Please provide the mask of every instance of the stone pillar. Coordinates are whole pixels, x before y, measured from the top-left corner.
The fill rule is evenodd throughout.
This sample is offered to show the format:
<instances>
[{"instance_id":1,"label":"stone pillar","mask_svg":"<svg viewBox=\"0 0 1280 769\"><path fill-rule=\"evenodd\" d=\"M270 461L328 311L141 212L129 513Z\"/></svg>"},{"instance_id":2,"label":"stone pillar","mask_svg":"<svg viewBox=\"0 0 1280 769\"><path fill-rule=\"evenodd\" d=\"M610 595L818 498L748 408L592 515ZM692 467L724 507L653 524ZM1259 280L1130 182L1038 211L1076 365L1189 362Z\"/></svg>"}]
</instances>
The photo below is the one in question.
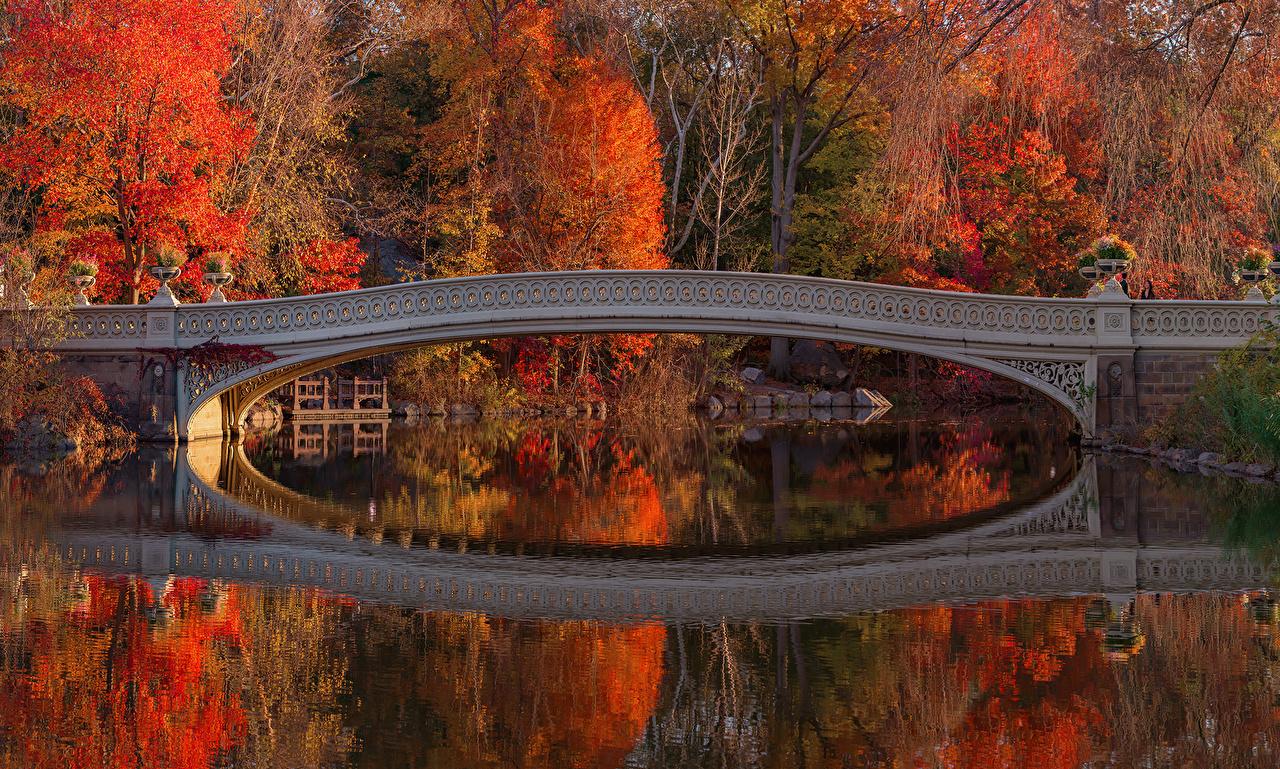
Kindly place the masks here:
<instances>
[{"instance_id":1,"label":"stone pillar","mask_svg":"<svg viewBox=\"0 0 1280 769\"><path fill-rule=\"evenodd\" d=\"M1132 333L1132 300L1117 290L1103 292L1096 297L1095 330L1097 338L1097 357L1094 387L1094 418L1095 434L1100 437L1112 436L1122 440L1135 438L1138 430L1136 391L1134 364L1136 347Z\"/></svg>"},{"instance_id":2,"label":"stone pillar","mask_svg":"<svg viewBox=\"0 0 1280 769\"><path fill-rule=\"evenodd\" d=\"M158 352L177 348L176 319L178 308L174 306L150 305L147 308L145 342L141 354L150 363L142 373L138 420L140 441L159 443L176 443L181 433L180 422L186 418L185 405L178 402L180 377L175 365Z\"/></svg>"}]
</instances>

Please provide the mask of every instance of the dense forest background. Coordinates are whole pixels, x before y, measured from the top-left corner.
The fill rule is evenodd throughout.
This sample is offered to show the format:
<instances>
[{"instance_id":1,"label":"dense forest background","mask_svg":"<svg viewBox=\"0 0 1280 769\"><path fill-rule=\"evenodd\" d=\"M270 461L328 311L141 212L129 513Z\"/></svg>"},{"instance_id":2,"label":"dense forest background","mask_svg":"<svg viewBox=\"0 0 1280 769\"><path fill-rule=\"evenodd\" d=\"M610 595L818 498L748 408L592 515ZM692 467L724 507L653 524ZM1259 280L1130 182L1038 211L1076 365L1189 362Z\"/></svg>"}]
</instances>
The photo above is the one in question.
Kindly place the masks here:
<instances>
[{"instance_id":1,"label":"dense forest background","mask_svg":"<svg viewBox=\"0 0 1280 769\"><path fill-rule=\"evenodd\" d=\"M8 0L0 25L0 178L4 241L45 268L36 286L61 287L69 260L96 260L100 301L137 301L156 286L145 269L164 245L198 260L224 253L237 276L233 298L338 290L398 279L531 270L668 267L764 270L965 290L1078 296L1075 253L1102 233L1116 232L1137 246L1134 281L1153 280L1159 296L1220 296L1244 248L1273 248L1280 216L1280 3L1227 1L923 0L915 4L833 0ZM443 356L456 373L472 351L514 373L528 389L574 384L591 391L639 365L651 337L514 340ZM191 299L206 291L198 268L186 270L177 288Z\"/></svg>"}]
</instances>

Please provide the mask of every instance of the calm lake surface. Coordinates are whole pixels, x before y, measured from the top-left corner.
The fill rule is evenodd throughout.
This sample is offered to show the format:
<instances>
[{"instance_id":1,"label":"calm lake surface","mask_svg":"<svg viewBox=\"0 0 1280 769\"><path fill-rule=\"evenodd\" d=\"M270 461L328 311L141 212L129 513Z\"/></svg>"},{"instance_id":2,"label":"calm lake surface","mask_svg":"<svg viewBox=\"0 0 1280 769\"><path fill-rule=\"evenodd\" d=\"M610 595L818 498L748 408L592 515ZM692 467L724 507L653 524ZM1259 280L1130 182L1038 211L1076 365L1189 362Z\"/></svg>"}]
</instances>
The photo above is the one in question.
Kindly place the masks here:
<instances>
[{"instance_id":1,"label":"calm lake surface","mask_svg":"<svg viewBox=\"0 0 1280 769\"><path fill-rule=\"evenodd\" d=\"M1275 767L1280 760L1280 611L1272 595L1280 537L1280 490L1229 479L1178 476L1139 460L1082 456L1059 421L1027 412L997 411L963 418L788 424L622 426L591 421L455 424L288 425L235 446L204 443L34 474L0 464L0 767L1198 767Z\"/></svg>"}]
</instances>

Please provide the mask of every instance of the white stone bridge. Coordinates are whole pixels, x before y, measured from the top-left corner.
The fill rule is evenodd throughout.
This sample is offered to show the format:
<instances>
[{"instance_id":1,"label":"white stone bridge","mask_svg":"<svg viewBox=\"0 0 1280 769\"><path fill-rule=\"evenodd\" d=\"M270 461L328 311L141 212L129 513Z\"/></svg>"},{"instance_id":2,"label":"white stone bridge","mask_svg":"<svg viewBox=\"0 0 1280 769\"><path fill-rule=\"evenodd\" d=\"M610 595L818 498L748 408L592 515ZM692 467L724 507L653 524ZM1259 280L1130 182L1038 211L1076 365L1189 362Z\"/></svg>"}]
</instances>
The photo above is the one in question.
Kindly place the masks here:
<instances>
[{"instance_id":1,"label":"white stone bridge","mask_svg":"<svg viewBox=\"0 0 1280 769\"><path fill-rule=\"evenodd\" d=\"M442 342L527 335L656 332L784 336L860 344L926 355L989 371L1040 391L1073 414L1087 434L1098 428L1123 428L1152 418L1181 400L1216 353L1247 341L1273 317L1271 305L1254 302L1188 301L1134 301L1108 291L1093 299L1048 299L961 293L771 274L676 271L590 271L486 276L398 284L335 294L217 304L82 307L71 311L69 338L58 348L72 369L87 373L137 407L140 421L177 440L236 434L251 403L295 377L355 359ZM186 365L172 353L213 341L260 346L278 357L268 364Z\"/></svg>"},{"instance_id":2,"label":"white stone bridge","mask_svg":"<svg viewBox=\"0 0 1280 769\"><path fill-rule=\"evenodd\" d=\"M80 523L48 536L47 544L68 561L92 569L140 575L156 580L185 576L317 589L358 598L431 610L476 611L499 616L592 619L620 622L652 620L706 622L800 618L941 602L960 603L1005 597L1101 594L1122 606L1138 591L1244 590L1268 587L1276 575L1270 567L1200 539L1148 542L1108 533L1100 517L1098 475L1092 458L1057 493L1005 516L935 535L848 550L802 554L672 558L596 558L518 555L437 549L393 538L374 540L297 522L317 501L269 486L258 490L259 474L245 474L232 490L215 485L215 477L228 478L228 463L239 463L236 453L206 441L191 453L180 448L172 474L172 504L188 524L213 518L254 522L260 534L208 536L193 525L170 532L124 531L117 522L97 528Z\"/></svg>"}]
</instances>

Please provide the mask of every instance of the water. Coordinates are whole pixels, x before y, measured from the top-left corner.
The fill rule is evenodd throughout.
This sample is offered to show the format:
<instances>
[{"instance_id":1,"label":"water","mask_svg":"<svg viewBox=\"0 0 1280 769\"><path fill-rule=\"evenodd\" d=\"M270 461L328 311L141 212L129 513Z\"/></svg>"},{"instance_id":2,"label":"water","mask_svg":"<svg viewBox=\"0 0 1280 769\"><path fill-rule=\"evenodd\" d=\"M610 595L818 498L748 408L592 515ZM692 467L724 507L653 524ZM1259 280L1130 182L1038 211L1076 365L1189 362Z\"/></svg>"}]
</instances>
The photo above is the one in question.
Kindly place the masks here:
<instances>
[{"instance_id":1,"label":"water","mask_svg":"<svg viewBox=\"0 0 1280 769\"><path fill-rule=\"evenodd\" d=\"M994 413L965 419L746 428L683 424L627 429L582 423L329 427L254 436L241 447L200 444L179 452L150 450L98 468L60 468L38 479L1 465L0 596L0 767L709 767L1276 766L1280 732L1280 613L1270 591L1280 529L1280 493L1266 485L1169 474L1142 461L1084 458L1068 447L1061 425L1031 414Z\"/></svg>"}]
</instances>

